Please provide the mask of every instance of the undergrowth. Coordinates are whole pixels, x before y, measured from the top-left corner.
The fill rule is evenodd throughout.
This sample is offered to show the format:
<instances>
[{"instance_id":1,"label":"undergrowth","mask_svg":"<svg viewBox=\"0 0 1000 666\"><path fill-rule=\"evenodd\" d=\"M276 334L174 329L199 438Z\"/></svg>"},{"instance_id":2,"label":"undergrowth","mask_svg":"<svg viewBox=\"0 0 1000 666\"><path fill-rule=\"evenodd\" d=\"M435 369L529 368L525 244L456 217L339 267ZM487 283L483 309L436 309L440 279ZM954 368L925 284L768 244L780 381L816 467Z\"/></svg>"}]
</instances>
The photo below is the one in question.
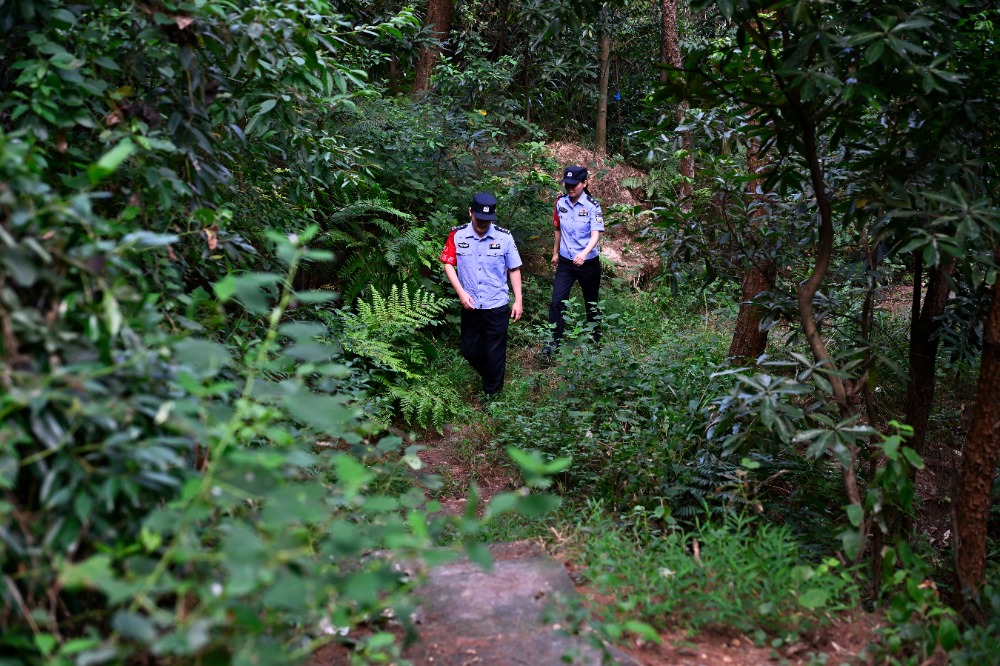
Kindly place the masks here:
<instances>
[{"instance_id":1,"label":"undergrowth","mask_svg":"<svg viewBox=\"0 0 1000 666\"><path fill-rule=\"evenodd\" d=\"M603 620L610 621L623 616L645 622L659 630L677 627L693 631L709 628L772 636L805 631L829 624L834 613L855 607L861 595L853 574L835 558L803 559L801 547L788 528L758 521L741 514L730 514L718 522L696 522L692 528L681 528L673 521L661 521L639 508L624 523L610 519L600 502L591 502L569 546L584 563L584 574L600 593L613 595L616 602L605 609Z\"/></svg>"}]
</instances>

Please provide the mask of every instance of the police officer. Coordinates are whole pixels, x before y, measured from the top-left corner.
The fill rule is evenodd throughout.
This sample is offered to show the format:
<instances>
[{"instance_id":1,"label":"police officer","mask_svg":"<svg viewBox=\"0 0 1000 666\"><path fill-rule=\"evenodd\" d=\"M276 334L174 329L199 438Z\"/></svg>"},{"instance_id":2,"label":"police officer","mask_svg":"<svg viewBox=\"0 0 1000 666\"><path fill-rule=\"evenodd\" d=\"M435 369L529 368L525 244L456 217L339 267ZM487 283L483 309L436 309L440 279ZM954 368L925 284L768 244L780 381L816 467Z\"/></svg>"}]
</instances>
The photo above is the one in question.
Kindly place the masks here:
<instances>
[{"instance_id":1,"label":"police officer","mask_svg":"<svg viewBox=\"0 0 1000 666\"><path fill-rule=\"evenodd\" d=\"M590 195L586 185L588 177L587 169L582 166L569 166L564 170L561 182L565 184L566 194L556 200L553 219L555 230L554 246L551 261L556 269L549 315L549 324L555 324L552 341L545 349L546 356L558 345L564 331L564 314L567 300L574 282L579 281L584 299L587 318L594 326L592 337L595 343L600 340L600 332L597 326L599 291L601 272L599 253L597 246L600 234L604 230L603 213L599 202Z\"/></svg>"},{"instance_id":2,"label":"police officer","mask_svg":"<svg viewBox=\"0 0 1000 666\"><path fill-rule=\"evenodd\" d=\"M509 319L519 320L522 314L521 260L510 231L495 224L497 200L492 194L476 193L472 198L469 214L470 222L452 229L440 258L447 276L461 303L461 353L482 378L483 390L487 397L495 396L503 387L506 363L506 348ZM509 306L508 277L514 294L513 306Z\"/></svg>"}]
</instances>

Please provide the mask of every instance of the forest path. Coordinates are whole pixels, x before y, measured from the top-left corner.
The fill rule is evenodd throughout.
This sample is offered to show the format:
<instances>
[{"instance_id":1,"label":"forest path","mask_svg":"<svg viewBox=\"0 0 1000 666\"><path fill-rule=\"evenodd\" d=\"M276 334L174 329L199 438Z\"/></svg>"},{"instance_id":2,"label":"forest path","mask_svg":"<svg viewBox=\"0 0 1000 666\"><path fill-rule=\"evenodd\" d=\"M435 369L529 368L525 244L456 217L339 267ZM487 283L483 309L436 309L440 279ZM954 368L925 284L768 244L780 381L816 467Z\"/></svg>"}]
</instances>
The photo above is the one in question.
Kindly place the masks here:
<instances>
[{"instance_id":1,"label":"forest path","mask_svg":"<svg viewBox=\"0 0 1000 666\"><path fill-rule=\"evenodd\" d=\"M489 546L495 562L489 571L466 559L434 567L428 573L427 580L418 591L420 604L416 619L420 639L407 649L404 656L416 664L463 666L469 664L555 666L568 663L597 666L603 663L603 651L595 645L596 634L574 633L572 624L581 624L580 599L572 581L564 568L546 555L538 544L521 542L513 544L496 544ZM631 666L640 666L640 662L621 651L609 648L615 663Z\"/></svg>"},{"instance_id":2,"label":"forest path","mask_svg":"<svg viewBox=\"0 0 1000 666\"><path fill-rule=\"evenodd\" d=\"M576 628L586 623L597 610L627 599L627 591L616 597L602 595L584 583L583 565L562 551L558 534L554 538L489 545L496 564L490 573L465 560L433 568L421 593L424 599L417 626L420 641L404 653L415 664L439 664L504 666L522 664L601 664L600 651L586 635L566 635L566 617L573 617ZM830 664L865 664L864 648L875 639L880 616L860 612L839 617L831 626L810 632L777 647L761 646L744 634L705 632L691 636L681 629L660 633L660 645L633 637L611 651L616 663L641 666L772 666L779 663L794 666L820 663L824 654ZM447 426L441 434L427 433L419 443L427 448L418 454L424 464L422 472L440 475L445 485L434 494L446 514L464 514L469 483L477 483L481 508L496 494L516 489L518 481L514 468L497 461L505 456L494 450L488 429L478 424L459 428ZM569 600L551 618L543 611L560 608L551 602L558 599ZM561 660L565 654L574 658L569 662ZM539 622L542 615L549 623Z\"/></svg>"}]
</instances>

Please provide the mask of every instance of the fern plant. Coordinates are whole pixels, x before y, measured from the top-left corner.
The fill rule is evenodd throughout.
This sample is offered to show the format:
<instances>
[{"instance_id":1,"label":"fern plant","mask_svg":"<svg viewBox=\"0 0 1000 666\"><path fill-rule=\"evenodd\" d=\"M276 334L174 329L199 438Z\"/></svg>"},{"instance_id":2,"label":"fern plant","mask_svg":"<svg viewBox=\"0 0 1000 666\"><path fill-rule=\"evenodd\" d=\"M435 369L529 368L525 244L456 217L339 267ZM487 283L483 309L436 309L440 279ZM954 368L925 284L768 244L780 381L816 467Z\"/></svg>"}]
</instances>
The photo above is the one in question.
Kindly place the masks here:
<instances>
[{"instance_id":1,"label":"fern plant","mask_svg":"<svg viewBox=\"0 0 1000 666\"><path fill-rule=\"evenodd\" d=\"M369 397L370 405L378 418L389 420L392 410L398 405L398 413L406 423L439 429L453 413L460 400L455 390L427 376L429 341L419 331L440 323L439 317L447 309L447 300L418 288L412 291L408 285L393 284L386 295L373 289L367 299L358 299L354 311L345 309L337 311L344 349L365 360L372 368L373 386Z\"/></svg>"}]
</instances>

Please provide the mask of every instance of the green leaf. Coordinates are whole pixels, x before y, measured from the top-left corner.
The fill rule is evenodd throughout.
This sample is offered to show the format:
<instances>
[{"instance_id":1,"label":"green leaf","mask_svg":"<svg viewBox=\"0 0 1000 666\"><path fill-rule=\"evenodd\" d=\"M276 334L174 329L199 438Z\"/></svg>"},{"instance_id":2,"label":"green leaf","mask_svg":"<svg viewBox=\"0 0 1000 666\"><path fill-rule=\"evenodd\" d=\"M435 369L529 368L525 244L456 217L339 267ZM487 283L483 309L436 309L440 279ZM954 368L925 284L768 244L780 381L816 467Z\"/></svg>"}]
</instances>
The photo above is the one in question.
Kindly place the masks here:
<instances>
[{"instance_id":1,"label":"green leaf","mask_svg":"<svg viewBox=\"0 0 1000 666\"><path fill-rule=\"evenodd\" d=\"M338 477L345 487L345 491L355 494L361 490L375 475L350 454L340 453L334 457L334 465Z\"/></svg>"},{"instance_id":2,"label":"green leaf","mask_svg":"<svg viewBox=\"0 0 1000 666\"><path fill-rule=\"evenodd\" d=\"M798 597L798 603L802 606L809 609L814 610L825 606L829 597L829 593L823 589L815 588L811 588Z\"/></svg>"},{"instance_id":3,"label":"green leaf","mask_svg":"<svg viewBox=\"0 0 1000 666\"><path fill-rule=\"evenodd\" d=\"M124 162L135 153L137 149L134 143L129 138L125 138L103 156L94 164L89 166L87 172L89 181L92 185L98 183L116 171L120 166Z\"/></svg>"},{"instance_id":4,"label":"green leaf","mask_svg":"<svg viewBox=\"0 0 1000 666\"><path fill-rule=\"evenodd\" d=\"M294 419L318 432L334 437L341 437L349 430L350 426L356 417L360 416L360 408L345 405L346 396L330 396L308 392L307 388L290 395L282 396L282 403L287 411Z\"/></svg>"},{"instance_id":5,"label":"green leaf","mask_svg":"<svg viewBox=\"0 0 1000 666\"><path fill-rule=\"evenodd\" d=\"M900 446L901 440L897 435L886 439L883 444L883 450L887 458L892 461L898 460L898 451Z\"/></svg>"},{"instance_id":6,"label":"green leaf","mask_svg":"<svg viewBox=\"0 0 1000 666\"><path fill-rule=\"evenodd\" d=\"M112 628L126 637L144 643L148 643L153 641L156 636L156 630L151 620L144 616L126 611L119 611L113 616L112 623Z\"/></svg>"},{"instance_id":7,"label":"green leaf","mask_svg":"<svg viewBox=\"0 0 1000 666\"><path fill-rule=\"evenodd\" d=\"M629 620L624 623L624 628L628 631L640 636L653 643L660 644L662 641L659 635L653 627L643 622L635 620Z\"/></svg>"},{"instance_id":8,"label":"green leaf","mask_svg":"<svg viewBox=\"0 0 1000 666\"><path fill-rule=\"evenodd\" d=\"M956 624L951 618L946 618L942 620L938 630L938 637L942 648L946 651L950 651L958 645L960 640L960 634Z\"/></svg>"},{"instance_id":9,"label":"green leaf","mask_svg":"<svg viewBox=\"0 0 1000 666\"><path fill-rule=\"evenodd\" d=\"M921 470L925 468L924 462L919 454L913 449L905 446L901 448L902 456L916 469Z\"/></svg>"},{"instance_id":10,"label":"green leaf","mask_svg":"<svg viewBox=\"0 0 1000 666\"><path fill-rule=\"evenodd\" d=\"M198 376L203 378L213 376L222 368L232 364L232 359L228 348L222 344L209 340L198 338L187 338L175 344L174 349L175 358L177 362L194 370Z\"/></svg>"},{"instance_id":11,"label":"green leaf","mask_svg":"<svg viewBox=\"0 0 1000 666\"><path fill-rule=\"evenodd\" d=\"M53 635L45 633L39 633L34 635L34 642L39 652L46 656L52 653L57 643L56 639Z\"/></svg>"},{"instance_id":12,"label":"green leaf","mask_svg":"<svg viewBox=\"0 0 1000 666\"><path fill-rule=\"evenodd\" d=\"M283 277L274 273L260 272L248 272L233 277L233 284L225 286L227 290L231 285L234 290L236 300L250 312L257 315L267 314L271 308L269 294L263 290L272 288L283 282Z\"/></svg>"},{"instance_id":13,"label":"green leaf","mask_svg":"<svg viewBox=\"0 0 1000 666\"><path fill-rule=\"evenodd\" d=\"M66 564L60 569L59 578L61 585L68 589L95 588L99 586L99 582L105 580L113 578L110 556L103 554L97 554L78 564Z\"/></svg>"},{"instance_id":14,"label":"green leaf","mask_svg":"<svg viewBox=\"0 0 1000 666\"><path fill-rule=\"evenodd\" d=\"M846 512L850 522L855 527L859 527L862 521L864 512L862 507L856 504L851 504L846 507Z\"/></svg>"},{"instance_id":15,"label":"green leaf","mask_svg":"<svg viewBox=\"0 0 1000 666\"><path fill-rule=\"evenodd\" d=\"M525 516L532 517L539 517L543 516L559 506L561 502L559 498L548 494L534 494L524 498L521 498L517 505L518 512Z\"/></svg>"},{"instance_id":16,"label":"green leaf","mask_svg":"<svg viewBox=\"0 0 1000 666\"><path fill-rule=\"evenodd\" d=\"M859 530L845 530L838 535L842 543L846 556L851 560L856 559L859 555L863 546L864 541L863 536Z\"/></svg>"},{"instance_id":17,"label":"green leaf","mask_svg":"<svg viewBox=\"0 0 1000 666\"><path fill-rule=\"evenodd\" d=\"M492 570L493 566L493 556L485 544L478 542L466 542L465 549L467 555L472 562L478 565L488 572Z\"/></svg>"},{"instance_id":18,"label":"green leaf","mask_svg":"<svg viewBox=\"0 0 1000 666\"><path fill-rule=\"evenodd\" d=\"M138 246L147 248L167 246L178 242L180 238L174 234L168 234L156 233L148 231L136 231L126 235L123 239L123 244L134 244Z\"/></svg>"}]
</instances>

